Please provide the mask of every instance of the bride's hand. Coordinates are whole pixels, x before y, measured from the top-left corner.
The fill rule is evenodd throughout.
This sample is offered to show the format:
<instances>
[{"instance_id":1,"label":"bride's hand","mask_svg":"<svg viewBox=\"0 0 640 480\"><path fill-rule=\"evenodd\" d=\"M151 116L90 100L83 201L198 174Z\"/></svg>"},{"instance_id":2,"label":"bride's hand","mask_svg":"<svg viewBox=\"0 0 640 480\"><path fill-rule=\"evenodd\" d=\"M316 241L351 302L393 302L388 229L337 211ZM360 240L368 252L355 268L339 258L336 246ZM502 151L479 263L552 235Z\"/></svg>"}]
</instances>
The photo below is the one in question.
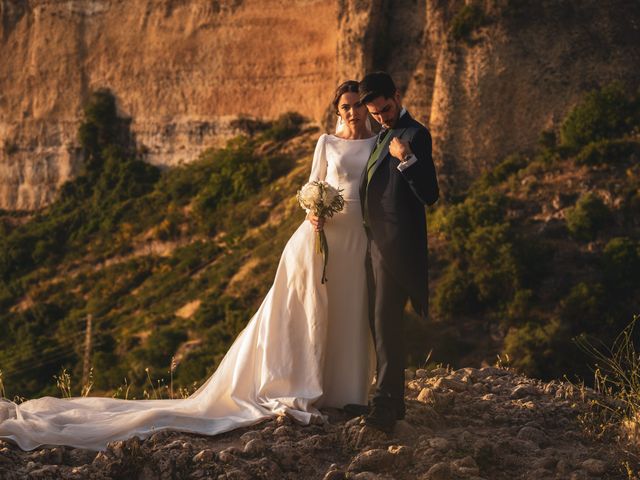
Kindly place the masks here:
<instances>
[{"instance_id":1,"label":"bride's hand","mask_svg":"<svg viewBox=\"0 0 640 480\"><path fill-rule=\"evenodd\" d=\"M310 212L307 216L307 218L313 226L316 232L322 231L324 226L325 220L323 217L319 217Z\"/></svg>"}]
</instances>

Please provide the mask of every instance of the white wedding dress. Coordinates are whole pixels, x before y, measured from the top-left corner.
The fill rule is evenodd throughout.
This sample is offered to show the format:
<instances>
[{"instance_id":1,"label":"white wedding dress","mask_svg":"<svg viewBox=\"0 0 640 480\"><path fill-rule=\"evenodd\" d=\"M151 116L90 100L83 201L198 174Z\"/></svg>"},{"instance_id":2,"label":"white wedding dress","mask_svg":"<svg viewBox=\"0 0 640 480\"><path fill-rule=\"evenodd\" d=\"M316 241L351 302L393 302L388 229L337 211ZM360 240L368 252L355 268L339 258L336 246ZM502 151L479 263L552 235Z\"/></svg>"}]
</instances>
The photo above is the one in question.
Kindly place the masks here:
<instances>
[{"instance_id":1,"label":"white wedding dress","mask_svg":"<svg viewBox=\"0 0 640 480\"><path fill-rule=\"evenodd\" d=\"M272 286L258 310L238 336L212 376L190 398L161 400L128 400L94 397L64 399L45 397L18 404L5 400L0 401L0 438L13 440L25 451L41 445L52 444L102 450L108 442L137 436L143 439L160 430L167 429L211 435L256 423L270 416L288 414L301 423L328 420L318 409L322 407L341 407L348 403L365 403L375 367L375 354L368 324L366 282L364 263L366 239L363 229L358 190L359 180L376 139L347 140L331 135L322 135L316 147L310 179L322 179L344 190L345 209L326 221L325 228L329 249L326 284L321 284L322 256L315 252L315 232L307 220L301 224L285 246Z\"/></svg>"}]
</instances>

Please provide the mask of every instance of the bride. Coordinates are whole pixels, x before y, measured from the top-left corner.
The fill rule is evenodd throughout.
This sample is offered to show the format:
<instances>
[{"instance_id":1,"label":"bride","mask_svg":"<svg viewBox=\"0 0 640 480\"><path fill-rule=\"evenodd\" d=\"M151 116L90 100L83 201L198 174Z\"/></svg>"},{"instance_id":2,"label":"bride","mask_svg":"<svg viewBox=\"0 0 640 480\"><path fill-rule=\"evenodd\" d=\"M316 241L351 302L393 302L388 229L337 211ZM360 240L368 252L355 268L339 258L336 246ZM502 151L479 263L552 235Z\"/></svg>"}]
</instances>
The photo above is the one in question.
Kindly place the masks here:
<instances>
[{"instance_id":1,"label":"bride","mask_svg":"<svg viewBox=\"0 0 640 480\"><path fill-rule=\"evenodd\" d=\"M334 135L323 134L318 140L313 159L310 180L323 180L343 190L345 208L325 221L310 214L294 233L284 248L272 286L258 310L238 336L214 373L194 394L185 399L157 400L128 400L94 397L64 399L45 397L18 404L5 400L0 401L0 438L12 440L26 451L48 443L101 450L110 442L135 436L145 438L158 431L167 429L211 435L256 423L269 417L286 414L303 424L328 420L318 409L324 407L341 407L348 403L365 404L375 365L375 355L368 323L365 266L366 237L363 229L358 190L361 175L375 142L369 126L367 109L359 102L357 81L347 81L338 87L333 102L340 126ZM324 229L330 249L326 275L328 282L321 285L322 256L315 252L315 229Z\"/></svg>"}]
</instances>

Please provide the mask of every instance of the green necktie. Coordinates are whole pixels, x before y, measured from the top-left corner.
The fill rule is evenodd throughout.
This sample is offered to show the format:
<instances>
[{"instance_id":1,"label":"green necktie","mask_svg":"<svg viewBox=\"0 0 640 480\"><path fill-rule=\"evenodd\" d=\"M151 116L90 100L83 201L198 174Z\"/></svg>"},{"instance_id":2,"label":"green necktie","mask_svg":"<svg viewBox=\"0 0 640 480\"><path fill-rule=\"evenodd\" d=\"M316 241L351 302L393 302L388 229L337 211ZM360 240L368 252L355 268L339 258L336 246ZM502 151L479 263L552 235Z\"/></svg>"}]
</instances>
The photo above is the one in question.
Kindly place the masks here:
<instances>
[{"instance_id":1,"label":"green necktie","mask_svg":"<svg viewBox=\"0 0 640 480\"><path fill-rule=\"evenodd\" d=\"M387 138L391 130L392 129L388 129L372 153L368 161L367 166L367 186L371 179L373 172L373 168L377 161L381 152L384 147Z\"/></svg>"}]
</instances>

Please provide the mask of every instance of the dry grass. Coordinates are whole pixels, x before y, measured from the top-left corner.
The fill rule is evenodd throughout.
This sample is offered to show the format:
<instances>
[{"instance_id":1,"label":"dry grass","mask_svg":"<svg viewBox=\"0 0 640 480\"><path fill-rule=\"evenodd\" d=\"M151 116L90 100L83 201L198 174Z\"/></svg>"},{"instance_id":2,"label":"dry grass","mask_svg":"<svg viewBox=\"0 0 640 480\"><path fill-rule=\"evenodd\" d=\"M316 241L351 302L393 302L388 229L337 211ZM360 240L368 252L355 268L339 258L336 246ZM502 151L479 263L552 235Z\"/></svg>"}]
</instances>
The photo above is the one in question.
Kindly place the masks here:
<instances>
[{"instance_id":1,"label":"dry grass","mask_svg":"<svg viewBox=\"0 0 640 480\"><path fill-rule=\"evenodd\" d=\"M586 432L598 438L607 437L616 439L624 451L636 464L640 459L640 352L636 351L637 332L633 333L640 316L636 315L633 319L616 338L612 346L608 347L600 342L597 346L584 336L577 337L575 341L578 346L596 360L594 375L594 390L598 395L589 400L593 408L588 413L581 415L580 420ZM630 480L640 478L640 471L634 471L629 460L624 460L621 465ZM584 398L587 398L585 386L578 386Z\"/></svg>"}]
</instances>

